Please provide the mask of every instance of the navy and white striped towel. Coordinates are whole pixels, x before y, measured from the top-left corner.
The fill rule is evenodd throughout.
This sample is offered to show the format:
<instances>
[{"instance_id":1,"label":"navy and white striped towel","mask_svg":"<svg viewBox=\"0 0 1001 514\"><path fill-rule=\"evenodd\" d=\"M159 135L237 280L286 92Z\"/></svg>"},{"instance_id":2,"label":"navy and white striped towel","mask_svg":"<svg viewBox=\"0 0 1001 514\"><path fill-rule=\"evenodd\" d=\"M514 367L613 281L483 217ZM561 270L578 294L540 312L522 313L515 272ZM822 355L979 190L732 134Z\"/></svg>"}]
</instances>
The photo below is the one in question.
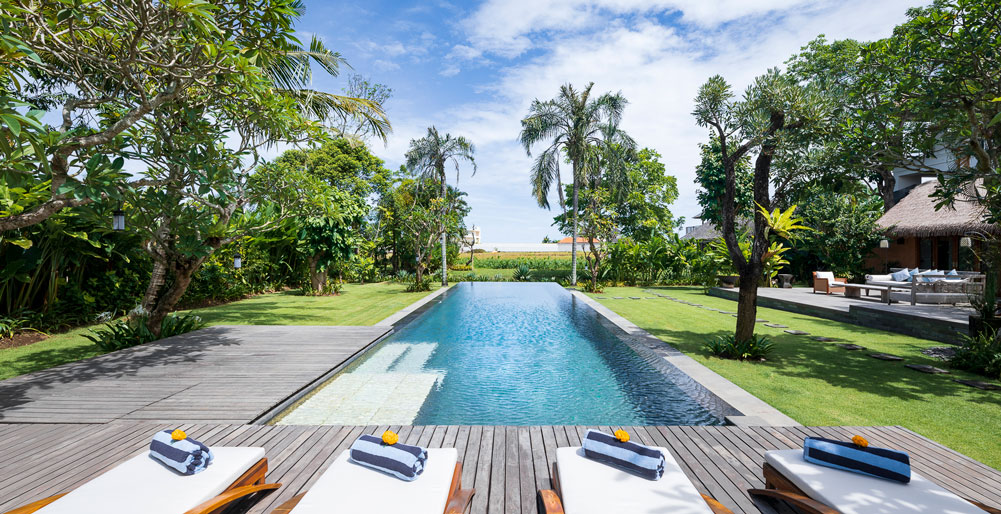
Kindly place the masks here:
<instances>
[{"instance_id":1,"label":"navy and white striped towel","mask_svg":"<svg viewBox=\"0 0 1001 514\"><path fill-rule=\"evenodd\" d=\"M829 467L897 481L908 484L911 475L908 454L900 451L882 448L862 447L850 442L809 437L804 440L804 460L816 464Z\"/></svg>"},{"instance_id":2,"label":"navy and white striped towel","mask_svg":"<svg viewBox=\"0 0 1001 514\"><path fill-rule=\"evenodd\" d=\"M172 430L164 430L155 434L150 445L150 456L171 468L184 475L192 475L202 471L211 463L213 456L209 448L194 439L188 438L177 440L172 439Z\"/></svg>"},{"instance_id":3,"label":"navy and white striped towel","mask_svg":"<svg viewBox=\"0 0 1001 514\"><path fill-rule=\"evenodd\" d=\"M596 430L588 430L582 442L585 457L604 463L609 464L650 480L658 480L663 476L665 468L665 458L661 451L636 443L619 441L616 437Z\"/></svg>"},{"instance_id":4,"label":"navy and white striped towel","mask_svg":"<svg viewBox=\"0 0 1001 514\"><path fill-rule=\"evenodd\" d=\"M405 481L413 481L423 473L427 459L427 452L424 448L397 443L392 445L385 444L380 438L372 435L361 435L350 447L350 459L357 463L391 475Z\"/></svg>"}]
</instances>

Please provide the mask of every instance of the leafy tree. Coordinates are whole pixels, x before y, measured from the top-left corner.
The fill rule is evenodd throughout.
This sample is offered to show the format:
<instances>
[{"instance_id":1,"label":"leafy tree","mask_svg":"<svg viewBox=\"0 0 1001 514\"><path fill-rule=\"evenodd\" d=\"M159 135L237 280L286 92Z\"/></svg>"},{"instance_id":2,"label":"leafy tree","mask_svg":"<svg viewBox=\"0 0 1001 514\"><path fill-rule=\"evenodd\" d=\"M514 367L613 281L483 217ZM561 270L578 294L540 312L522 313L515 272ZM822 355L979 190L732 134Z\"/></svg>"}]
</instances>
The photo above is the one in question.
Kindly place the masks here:
<instances>
[{"instance_id":1,"label":"leafy tree","mask_svg":"<svg viewBox=\"0 0 1001 514\"><path fill-rule=\"evenodd\" d=\"M533 100L529 110L529 115L522 120L522 129L519 137L528 155L531 156L531 148L538 143L548 143L547 147L538 156L533 164L531 172L532 193L540 207L549 208L548 197L552 183L556 183L561 207L566 213L566 205L559 165L561 159L568 158L572 167L572 207L573 219L571 229L573 241L571 257L571 281L576 284L577 242L578 231L577 220L579 197L579 188L586 176L588 160L592 158L593 147L601 143L604 138L603 130L610 126L617 126L627 102L622 95L606 93L591 99L592 82L579 92L571 84L562 85L556 98L547 101Z\"/></svg>"},{"instance_id":2,"label":"leafy tree","mask_svg":"<svg viewBox=\"0 0 1001 514\"><path fill-rule=\"evenodd\" d=\"M772 161L786 139L796 136L795 131L804 131L818 125L823 117L826 106L813 88L800 87L794 81L774 69L754 80L741 101L734 101L730 85L720 76L711 77L700 89L693 114L700 126L711 128L719 140L721 160L725 171L725 186L721 204L722 222L720 227L729 255L740 277L737 324L735 334L736 341L746 341L752 338L755 325L757 289L763 275L766 258L770 245L766 232L767 223L759 211L754 214L750 256L746 256L741 250L737 236L736 219L738 208L736 201L736 163L753 149L757 149L752 186L754 203L766 209L770 207L769 187Z\"/></svg>"},{"instance_id":3,"label":"leafy tree","mask_svg":"<svg viewBox=\"0 0 1001 514\"><path fill-rule=\"evenodd\" d=\"M581 231L587 242L587 249L585 253L586 264L591 275L588 291L593 292L601 291L597 280L604 260L607 256L610 248L612 239L616 236L617 228L614 220L618 214L612 209L611 192L607 189L592 182L585 187L580 189L579 193L583 206L580 213L571 212L558 215L553 219L563 232L570 228L575 218L579 220ZM567 185L567 190L573 186Z\"/></svg>"},{"instance_id":4,"label":"leafy tree","mask_svg":"<svg viewBox=\"0 0 1001 514\"><path fill-rule=\"evenodd\" d=\"M451 239L457 240L465 234L464 218L468 213L469 209L463 198L466 194L449 185L443 195L431 193L437 186L434 179L420 178L403 180L390 194L394 197L392 203L395 209L393 215L399 222L413 252L416 284L423 284L425 270L430 266L434 241ZM444 246L442 251L448 251Z\"/></svg>"},{"instance_id":5,"label":"leafy tree","mask_svg":"<svg viewBox=\"0 0 1001 514\"><path fill-rule=\"evenodd\" d=\"M721 205L724 201L727 181L727 177L722 158L719 138L711 135L709 144L700 144L701 156L701 162L696 168L696 180L701 187L696 193L698 202L702 209L700 217L704 222L709 222L717 227L721 227L723 222ZM750 166L750 156L745 154L734 163L735 196L736 208L735 218L740 219L747 219L751 213L753 204L752 191L753 174Z\"/></svg>"},{"instance_id":6,"label":"leafy tree","mask_svg":"<svg viewBox=\"0 0 1001 514\"><path fill-rule=\"evenodd\" d=\"M364 119L345 111L341 111L334 114L331 118L331 127L335 135L352 141L363 142L373 136L379 136L379 131ZM354 74L349 77L347 86L343 90L344 94L349 97L367 100L381 109L392 96L393 90L388 86L373 82L368 78L358 74Z\"/></svg>"},{"instance_id":7,"label":"leafy tree","mask_svg":"<svg viewBox=\"0 0 1001 514\"><path fill-rule=\"evenodd\" d=\"M882 230L876 223L883 213L881 197L873 194L859 195L845 195L819 190L815 187L812 191L810 202L804 204L802 214L804 223L814 229L801 233L796 249L818 256L820 269L830 269L838 276L861 277L865 272L863 264L882 236Z\"/></svg>"},{"instance_id":8,"label":"leafy tree","mask_svg":"<svg viewBox=\"0 0 1001 514\"><path fill-rule=\"evenodd\" d=\"M455 205L453 201L447 199L446 165L450 162L454 165L457 182L459 177L460 161L468 161L473 167L472 175L477 171L473 155L475 151L474 145L462 136L454 137L447 133L443 137L433 125L428 128L427 135L423 138L411 140L409 149L406 155L407 167L422 178L436 180L440 185L442 202L439 201L441 225L438 232L441 238L441 260L442 286L447 285L447 235L446 220L451 214L445 211Z\"/></svg>"},{"instance_id":9,"label":"leafy tree","mask_svg":"<svg viewBox=\"0 0 1001 514\"><path fill-rule=\"evenodd\" d=\"M330 271L344 265L352 256L361 243L360 233L357 229L366 213L364 198L359 198L337 188L323 188L327 204L323 210L323 215L310 217L300 223L297 239L297 249L305 256L309 270L309 290L314 294L330 294L329 275Z\"/></svg>"},{"instance_id":10,"label":"leafy tree","mask_svg":"<svg viewBox=\"0 0 1001 514\"><path fill-rule=\"evenodd\" d=\"M677 178L667 174L659 153L649 148L642 148L625 166L626 181L614 188L616 217L616 224L621 234L639 241L645 241L671 233L679 225L668 207L678 198Z\"/></svg>"},{"instance_id":11,"label":"leafy tree","mask_svg":"<svg viewBox=\"0 0 1001 514\"><path fill-rule=\"evenodd\" d=\"M324 181L333 187L359 198L366 198L374 192L378 176L384 176L390 173L384 166L384 161L372 154L365 145L354 143L344 138L338 138L333 140L324 142L316 148L287 150L274 161L273 165L287 168L300 167L310 174Z\"/></svg>"}]
</instances>

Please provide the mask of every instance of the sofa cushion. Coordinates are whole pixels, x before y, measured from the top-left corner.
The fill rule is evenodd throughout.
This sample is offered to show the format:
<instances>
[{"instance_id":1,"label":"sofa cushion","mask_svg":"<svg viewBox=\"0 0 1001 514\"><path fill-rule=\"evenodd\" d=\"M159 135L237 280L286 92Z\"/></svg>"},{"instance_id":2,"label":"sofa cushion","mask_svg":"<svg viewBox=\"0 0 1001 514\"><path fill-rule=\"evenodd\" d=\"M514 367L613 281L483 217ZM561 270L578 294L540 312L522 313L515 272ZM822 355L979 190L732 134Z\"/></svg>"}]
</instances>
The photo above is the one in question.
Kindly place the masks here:
<instances>
[{"instance_id":1,"label":"sofa cushion","mask_svg":"<svg viewBox=\"0 0 1001 514\"><path fill-rule=\"evenodd\" d=\"M619 513L642 514L668 513L687 514L708 514L712 513L700 494L667 449L658 447L665 457L665 470L661 479L656 481L648 480L608 465L586 458L579 447L565 447L556 449L556 458L562 501L566 514L596 514Z\"/></svg>"},{"instance_id":2,"label":"sofa cushion","mask_svg":"<svg viewBox=\"0 0 1001 514\"><path fill-rule=\"evenodd\" d=\"M835 277L833 272L827 271L816 271L815 275L817 279L826 279L830 283L835 282Z\"/></svg>"},{"instance_id":3,"label":"sofa cushion","mask_svg":"<svg viewBox=\"0 0 1001 514\"><path fill-rule=\"evenodd\" d=\"M146 450L112 468L78 487L65 496L37 511L42 514L154 514L181 514L220 494L261 459L265 457L265 449L256 447L210 447L215 459L204 471L194 475L182 475L151 458Z\"/></svg>"},{"instance_id":4,"label":"sofa cushion","mask_svg":"<svg viewBox=\"0 0 1001 514\"><path fill-rule=\"evenodd\" d=\"M912 471L910 482L906 484L812 464L804 460L802 450L766 451L765 460L810 497L845 514L984 514L982 510L943 488Z\"/></svg>"},{"instance_id":5,"label":"sofa cushion","mask_svg":"<svg viewBox=\"0 0 1001 514\"><path fill-rule=\"evenodd\" d=\"M890 276L893 281L902 282L909 282L911 276L909 270L905 269L892 273Z\"/></svg>"}]
</instances>

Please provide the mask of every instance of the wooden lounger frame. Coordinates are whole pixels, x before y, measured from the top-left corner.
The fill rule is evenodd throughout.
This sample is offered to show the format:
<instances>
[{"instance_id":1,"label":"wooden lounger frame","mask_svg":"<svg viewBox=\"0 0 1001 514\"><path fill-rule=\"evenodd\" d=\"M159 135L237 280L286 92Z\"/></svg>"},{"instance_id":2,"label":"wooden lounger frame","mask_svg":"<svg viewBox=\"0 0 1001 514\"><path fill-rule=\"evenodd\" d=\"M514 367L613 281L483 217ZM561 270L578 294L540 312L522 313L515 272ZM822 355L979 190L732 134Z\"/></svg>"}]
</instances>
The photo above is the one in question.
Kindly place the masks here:
<instances>
[{"instance_id":1,"label":"wooden lounger frame","mask_svg":"<svg viewBox=\"0 0 1001 514\"><path fill-rule=\"evenodd\" d=\"M279 488L281 484L275 484L265 483L265 477L268 467L268 459L262 458L235 481L227 487L225 491L214 498L206 501L194 508L189 510L183 514L219 514L232 503L262 491L269 491ZM61 493L15 509L5 514L26 514L33 513L54 502L69 493Z\"/></svg>"},{"instance_id":2,"label":"wooden lounger frame","mask_svg":"<svg viewBox=\"0 0 1001 514\"><path fill-rule=\"evenodd\" d=\"M469 506L472 497L475 493L475 489L461 489L462 463L457 461L454 471L449 490L449 494L443 514L463 514ZM271 512L271 514L292 514L294 509L305 495L306 491L293 497Z\"/></svg>"},{"instance_id":3,"label":"wooden lounger frame","mask_svg":"<svg viewBox=\"0 0 1001 514\"><path fill-rule=\"evenodd\" d=\"M561 493L557 463L553 463L552 470L552 490L540 490L538 498L539 500L539 509L542 514L565 514L561 500ZM734 514L730 510L712 498L703 494L702 497L714 514Z\"/></svg>"},{"instance_id":4,"label":"wooden lounger frame","mask_svg":"<svg viewBox=\"0 0 1001 514\"><path fill-rule=\"evenodd\" d=\"M841 514L837 510L809 497L804 492L772 466L765 462L762 471L765 482L765 489L751 489L747 491L753 496L769 498L784 501L797 510L806 514ZM990 514L1001 514L1001 510L990 507L979 502L963 498L968 502Z\"/></svg>"}]
</instances>

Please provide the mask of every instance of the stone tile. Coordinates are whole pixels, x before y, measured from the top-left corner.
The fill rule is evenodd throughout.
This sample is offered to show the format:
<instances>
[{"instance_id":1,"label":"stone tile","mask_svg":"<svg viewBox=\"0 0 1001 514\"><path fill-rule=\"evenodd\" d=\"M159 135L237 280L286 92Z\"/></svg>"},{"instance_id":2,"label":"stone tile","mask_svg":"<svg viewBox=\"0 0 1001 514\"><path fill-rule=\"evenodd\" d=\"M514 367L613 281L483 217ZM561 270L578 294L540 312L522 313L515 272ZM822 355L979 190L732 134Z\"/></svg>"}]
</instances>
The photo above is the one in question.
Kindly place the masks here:
<instances>
[{"instance_id":1,"label":"stone tile","mask_svg":"<svg viewBox=\"0 0 1001 514\"><path fill-rule=\"evenodd\" d=\"M772 328L788 328L788 326L782 324L776 323L766 323L765 326Z\"/></svg>"},{"instance_id":2,"label":"stone tile","mask_svg":"<svg viewBox=\"0 0 1001 514\"><path fill-rule=\"evenodd\" d=\"M880 360L891 361L902 361L903 357L898 356L890 354L882 353L874 353L869 355L870 357L875 358Z\"/></svg>"},{"instance_id":3,"label":"stone tile","mask_svg":"<svg viewBox=\"0 0 1001 514\"><path fill-rule=\"evenodd\" d=\"M821 336L811 336L811 339L822 342L831 342L837 340L832 338Z\"/></svg>"},{"instance_id":4,"label":"stone tile","mask_svg":"<svg viewBox=\"0 0 1001 514\"><path fill-rule=\"evenodd\" d=\"M861 346L854 344L839 344L835 346L837 346L843 349L854 351L855 350L864 350L865 348Z\"/></svg>"},{"instance_id":5,"label":"stone tile","mask_svg":"<svg viewBox=\"0 0 1001 514\"><path fill-rule=\"evenodd\" d=\"M992 383L975 380L957 379L952 380L956 382L965 385L983 390L1001 390L1001 385Z\"/></svg>"},{"instance_id":6,"label":"stone tile","mask_svg":"<svg viewBox=\"0 0 1001 514\"><path fill-rule=\"evenodd\" d=\"M935 374L948 374L949 371L939 368L933 366L927 365L906 364L905 367L919 371L924 373Z\"/></svg>"},{"instance_id":7,"label":"stone tile","mask_svg":"<svg viewBox=\"0 0 1001 514\"><path fill-rule=\"evenodd\" d=\"M804 331L798 330L784 330L784 332L793 335L809 335L809 333Z\"/></svg>"}]
</instances>

